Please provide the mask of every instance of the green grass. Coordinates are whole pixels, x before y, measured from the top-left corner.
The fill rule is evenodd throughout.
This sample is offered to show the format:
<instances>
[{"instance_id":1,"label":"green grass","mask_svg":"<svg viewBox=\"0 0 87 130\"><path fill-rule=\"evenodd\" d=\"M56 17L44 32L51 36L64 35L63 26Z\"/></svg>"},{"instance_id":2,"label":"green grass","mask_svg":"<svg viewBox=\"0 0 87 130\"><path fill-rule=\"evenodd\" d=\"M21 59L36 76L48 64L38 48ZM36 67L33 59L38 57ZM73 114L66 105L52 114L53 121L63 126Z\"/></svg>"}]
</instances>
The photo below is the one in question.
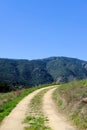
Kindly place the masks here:
<instances>
[{"instance_id":1,"label":"green grass","mask_svg":"<svg viewBox=\"0 0 87 130\"><path fill-rule=\"evenodd\" d=\"M79 130L86 130L87 128L87 103L84 103L82 100L82 99L87 97L87 80L82 80L80 81L75 81L61 85L59 86L55 92L54 91L53 97L57 104L60 111L67 115L67 116L74 124L75 125L76 125Z\"/></svg>"},{"instance_id":2,"label":"green grass","mask_svg":"<svg viewBox=\"0 0 87 130\"><path fill-rule=\"evenodd\" d=\"M49 127L44 124L46 124L48 120L47 119L44 115L42 109L42 99L44 95L49 89L44 89L46 90L43 90L40 92L35 96L34 97L31 101L30 106L29 116L25 119L25 122L29 124L29 127L24 128L27 130L51 130L51 128L49 128Z\"/></svg>"},{"instance_id":3,"label":"green grass","mask_svg":"<svg viewBox=\"0 0 87 130\"><path fill-rule=\"evenodd\" d=\"M8 93L5 95L6 94L1 94L0 98L1 98L2 101L3 97L5 98L6 98L7 96L8 100L0 105L0 123L5 117L5 116L9 115L9 114L16 105L26 96L34 91L43 87L49 86L51 85L41 85L43 86L38 86L31 88L27 89L23 91L22 92L21 94L14 98L15 97L11 95L13 94ZM4 96L3 96L3 95L4 95Z\"/></svg>"},{"instance_id":4,"label":"green grass","mask_svg":"<svg viewBox=\"0 0 87 130\"><path fill-rule=\"evenodd\" d=\"M58 106L62 106L63 102L60 98L58 101Z\"/></svg>"},{"instance_id":5,"label":"green grass","mask_svg":"<svg viewBox=\"0 0 87 130\"><path fill-rule=\"evenodd\" d=\"M40 116L36 117L30 116L32 117L27 117L26 121L27 119L27 124L28 122L30 126L25 128L27 130L51 130L49 127L45 126L45 122L49 121L43 116Z\"/></svg>"}]
</instances>

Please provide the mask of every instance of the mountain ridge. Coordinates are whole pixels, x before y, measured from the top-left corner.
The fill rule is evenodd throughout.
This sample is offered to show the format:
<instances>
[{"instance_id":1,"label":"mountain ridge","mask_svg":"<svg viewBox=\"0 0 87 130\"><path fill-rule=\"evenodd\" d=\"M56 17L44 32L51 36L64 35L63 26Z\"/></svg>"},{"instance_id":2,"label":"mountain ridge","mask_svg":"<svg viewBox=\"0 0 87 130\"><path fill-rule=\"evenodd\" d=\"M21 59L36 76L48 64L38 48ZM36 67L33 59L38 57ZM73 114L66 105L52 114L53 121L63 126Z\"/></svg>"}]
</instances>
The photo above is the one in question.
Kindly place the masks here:
<instances>
[{"instance_id":1,"label":"mountain ridge","mask_svg":"<svg viewBox=\"0 0 87 130\"><path fill-rule=\"evenodd\" d=\"M9 85L15 86L18 85L25 85L34 86L36 85L49 83L56 82L66 82L71 81L77 79L86 79L87 77L87 61L81 60L76 58L64 57L65 56L58 57L52 56L54 57L50 57L41 59L30 60L24 59L14 59L4 58L0 58L0 82L4 82L8 84Z\"/></svg>"}]
</instances>

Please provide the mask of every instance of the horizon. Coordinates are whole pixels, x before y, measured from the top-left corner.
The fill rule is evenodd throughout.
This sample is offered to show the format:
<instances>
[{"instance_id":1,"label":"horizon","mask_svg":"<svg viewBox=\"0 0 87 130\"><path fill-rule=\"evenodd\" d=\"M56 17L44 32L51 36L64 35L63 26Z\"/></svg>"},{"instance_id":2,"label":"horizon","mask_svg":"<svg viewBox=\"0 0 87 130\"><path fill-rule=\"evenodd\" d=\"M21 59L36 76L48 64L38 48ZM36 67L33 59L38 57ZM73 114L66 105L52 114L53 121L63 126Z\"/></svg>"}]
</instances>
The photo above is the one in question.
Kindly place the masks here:
<instances>
[{"instance_id":1,"label":"horizon","mask_svg":"<svg viewBox=\"0 0 87 130\"><path fill-rule=\"evenodd\" d=\"M86 18L87 10L87 1L83 1L79 0L75 1L75 0L71 1L67 0L57 1L59 0L53 0L55 1L50 0L46 1L46 0L42 1L38 0L39 1L32 0L34 1L30 1L26 0L27 1L19 0L20 1L15 0L11 1L11 0L6 1L6 0L0 2L0 32L0 57L2 58L15 59L26 59L30 60L37 59L42 59L47 57L56 56L61 56L74 58L83 60L87 61L87 55L86 51L87 45L87 16Z\"/></svg>"},{"instance_id":2,"label":"horizon","mask_svg":"<svg viewBox=\"0 0 87 130\"><path fill-rule=\"evenodd\" d=\"M48 57L41 58L31 59L26 59L14 58L4 58L0 57L0 59L4 59L13 60L26 60L30 61L35 60L42 60L50 58L59 58L57 57L62 58L68 58L75 59L83 61L87 61L85 60L73 57L63 56L50 56Z\"/></svg>"}]
</instances>

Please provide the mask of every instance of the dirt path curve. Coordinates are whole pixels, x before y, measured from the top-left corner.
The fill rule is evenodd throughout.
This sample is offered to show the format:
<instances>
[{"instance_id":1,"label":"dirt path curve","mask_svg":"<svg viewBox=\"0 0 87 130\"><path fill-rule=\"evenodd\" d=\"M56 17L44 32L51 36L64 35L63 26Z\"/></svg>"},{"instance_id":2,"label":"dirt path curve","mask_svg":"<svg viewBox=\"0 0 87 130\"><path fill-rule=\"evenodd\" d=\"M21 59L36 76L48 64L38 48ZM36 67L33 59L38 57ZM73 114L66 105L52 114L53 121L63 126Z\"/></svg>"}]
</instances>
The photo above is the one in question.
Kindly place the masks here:
<instances>
[{"instance_id":1,"label":"dirt path curve","mask_svg":"<svg viewBox=\"0 0 87 130\"><path fill-rule=\"evenodd\" d=\"M28 106L31 100L36 94L44 89L48 88L50 87L45 87L47 88L44 88L37 90L30 94L21 101L20 102L12 111L9 115L9 116L6 117L0 125L0 130L24 130L24 127L23 122L29 109L29 107Z\"/></svg>"},{"instance_id":2,"label":"dirt path curve","mask_svg":"<svg viewBox=\"0 0 87 130\"><path fill-rule=\"evenodd\" d=\"M54 103L52 99L52 94L55 89L56 88L54 88L50 90L44 95L43 100L43 110L46 117L48 117L49 123L48 125L53 129L51 130L77 130L70 125L72 124L68 124L70 123L59 113L58 114L58 110L56 108Z\"/></svg>"}]
</instances>

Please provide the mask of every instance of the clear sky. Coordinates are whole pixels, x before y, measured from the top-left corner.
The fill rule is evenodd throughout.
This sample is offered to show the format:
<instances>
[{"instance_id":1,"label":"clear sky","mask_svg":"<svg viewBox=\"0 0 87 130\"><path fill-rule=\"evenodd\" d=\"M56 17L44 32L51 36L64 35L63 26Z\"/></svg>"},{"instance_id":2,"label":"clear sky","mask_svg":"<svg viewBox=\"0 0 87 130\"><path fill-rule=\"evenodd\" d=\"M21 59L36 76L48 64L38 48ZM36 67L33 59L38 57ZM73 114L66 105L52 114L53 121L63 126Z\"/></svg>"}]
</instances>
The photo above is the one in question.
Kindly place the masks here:
<instances>
[{"instance_id":1,"label":"clear sky","mask_svg":"<svg viewBox=\"0 0 87 130\"><path fill-rule=\"evenodd\" d=\"M0 57L2 58L6 58L27 59L36 59L54 56L64 56L77 58L85 60L87 60L87 0L0 0Z\"/></svg>"}]
</instances>

